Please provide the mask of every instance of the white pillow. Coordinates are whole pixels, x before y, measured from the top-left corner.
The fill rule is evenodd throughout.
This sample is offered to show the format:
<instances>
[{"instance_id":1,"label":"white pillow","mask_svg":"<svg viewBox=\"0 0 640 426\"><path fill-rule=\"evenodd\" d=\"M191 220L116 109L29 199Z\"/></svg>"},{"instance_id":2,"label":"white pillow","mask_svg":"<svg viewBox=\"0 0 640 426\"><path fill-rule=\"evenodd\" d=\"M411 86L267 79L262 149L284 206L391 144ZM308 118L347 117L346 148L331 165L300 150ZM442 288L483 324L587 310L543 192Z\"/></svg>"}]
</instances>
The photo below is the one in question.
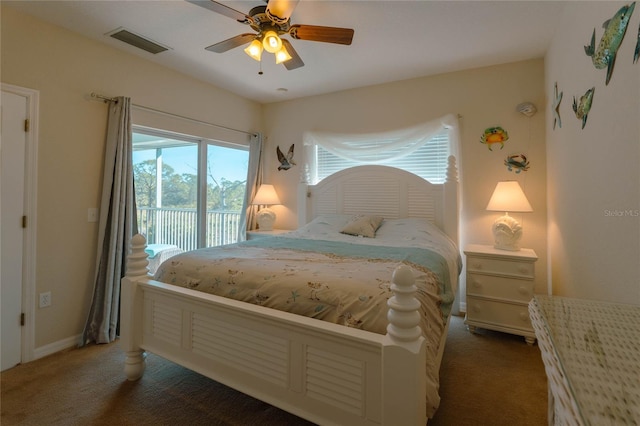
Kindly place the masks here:
<instances>
[{"instance_id":1,"label":"white pillow","mask_svg":"<svg viewBox=\"0 0 640 426\"><path fill-rule=\"evenodd\" d=\"M377 231L384 219L380 216L372 216L358 215L351 221L344 226L340 232L344 234L374 238Z\"/></svg>"}]
</instances>

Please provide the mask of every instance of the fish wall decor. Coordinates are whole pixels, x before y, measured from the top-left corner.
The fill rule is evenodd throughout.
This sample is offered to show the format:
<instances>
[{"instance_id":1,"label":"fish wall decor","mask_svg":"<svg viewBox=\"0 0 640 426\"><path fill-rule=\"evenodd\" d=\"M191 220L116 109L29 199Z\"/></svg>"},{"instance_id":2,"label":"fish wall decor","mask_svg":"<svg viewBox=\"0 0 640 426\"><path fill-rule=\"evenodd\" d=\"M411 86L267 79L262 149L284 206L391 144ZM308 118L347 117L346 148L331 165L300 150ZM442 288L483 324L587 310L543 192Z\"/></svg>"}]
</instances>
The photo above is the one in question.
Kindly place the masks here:
<instances>
[{"instance_id":1,"label":"fish wall decor","mask_svg":"<svg viewBox=\"0 0 640 426\"><path fill-rule=\"evenodd\" d=\"M584 129L592 104L595 87L593 87L586 92L582 97L581 95L579 102L577 102L575 96L573 98L573 110L575 113L576 117L582 121L582 129Z\"/></svg>"},{"instance_id":2,"label":"fish wall decor","mask_svg":"<svg viewBox=\"0 0 640 426\"><path fill-rule=\"evenodd\" d=\"M500 149L504 148L504 143L509 139L508 132L499 126L486 128L480 140L481 143L486 144L489 150L492 151L492 144L500 144Z\"/></svg>"},{"instance_id":3,"label":"fish wall decor","mask_svg":"<svg viewBox=\"0 0 640 426\"><path fill-rule=\"evenodd\" d=\"M563 95L563 92L558 93L557 81L554 85L553 112L554 117L553 128L555 131L556 123L560 129L562 126L561 118L560 114L560 110L559 110Z\"/></svg>"},{"instance_id":4,"label":"fish wall decor","mask_svg":"<svg viewBox=\"0 0 640 426\"><path fill-rule=\"evenodd\" d=\"M516 175L524 171L528 171L530 163L529 162L524 154L514 154L516 155L511 155L507 157L504 161L504 165L507 166L508 171L515 171Z\"/></svg>"},{"instance_id":5,"label":"fish wall decor","mask_svg":"<svg viewBox=\"0 0 640 426\"><path fill-rule=\"evenodd\" d=\"M607 68L606 81L606 85L608 85L612 74L618 49L624 38L629 21L635 7L635 2L628 5L624 6L610 19L604 22L603 27L605 30L597 48L595 48L595 37L596 29L594 29L590 45L584 47L586 55L591 57L594 65L596 69L602 69Z\"/></svg>"},{"instance_id":6,"label":"fish wall decor","mask_svg":"<svg viewBox=\"0 0 640 426\"><path fill-rule=\"evenodd\" d=\"M294 144L292 144L289 149L285 156L277 145L277 153L278 161L280 162L280 166L278 167L278 171L283 170L289 170L293 166L297 164L293 161L294 149Z\"/></svg>"}]
</instances>

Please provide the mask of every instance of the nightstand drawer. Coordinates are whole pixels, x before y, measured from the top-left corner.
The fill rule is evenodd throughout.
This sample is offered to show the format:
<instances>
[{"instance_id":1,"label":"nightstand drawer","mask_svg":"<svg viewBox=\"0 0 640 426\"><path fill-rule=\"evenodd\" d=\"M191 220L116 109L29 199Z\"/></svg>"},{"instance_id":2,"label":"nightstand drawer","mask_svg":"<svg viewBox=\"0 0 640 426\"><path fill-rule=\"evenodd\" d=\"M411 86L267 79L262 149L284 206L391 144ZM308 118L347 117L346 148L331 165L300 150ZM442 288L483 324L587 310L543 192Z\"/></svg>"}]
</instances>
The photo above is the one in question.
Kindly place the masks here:
<instances>
[{"instance_id":1,"label":"nightstand drawer","mask_svg":"<svg viewBox=\"0 0 640 426\"><path fill-rule=\"evenodd\" d=\"M481 274L467 273L467 294L470 296L482 296L492 298L503 299L527 303L533 298L533 281Z\"/></svg>"},{"instance_id":2,"label":"nightstand drawer","mask_svg":"<svg viewBox=\"0 0 640 426\"><path fill-rule=\"evenodd\" d=\"M512 304L476 298L474 297L468 297L467 304L467 317L468 321L472 321L482 327L479 323L487 325L495 325L520 329L529 331L533 331L530 320L527 305Z\"/></svg>"},{"instance_id":3,"label":"nightstand drawer","mask_svg":"<svg viewBox=\"0 0 640 426\"><path fill-rule=\"evenodd\" d=\"M527 278L534 279L534 264L530 262L494 259L472 256L467 256L467 272L480 272L486 274L493 274Z\"/></svg>"}]
</instances>

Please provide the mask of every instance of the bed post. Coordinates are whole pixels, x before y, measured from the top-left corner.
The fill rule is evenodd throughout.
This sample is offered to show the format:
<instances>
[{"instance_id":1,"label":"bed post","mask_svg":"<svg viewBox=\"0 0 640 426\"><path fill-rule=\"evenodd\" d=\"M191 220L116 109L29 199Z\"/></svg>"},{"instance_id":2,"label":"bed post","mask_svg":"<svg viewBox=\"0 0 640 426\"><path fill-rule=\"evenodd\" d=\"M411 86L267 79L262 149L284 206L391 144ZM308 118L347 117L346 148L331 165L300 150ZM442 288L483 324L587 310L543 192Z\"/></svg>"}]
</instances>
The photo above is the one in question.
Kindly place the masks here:
<instances>
[{"instance_id":1,"label":"bed post","mask_svg":"<svg viewBox=\"0 0 640 426\"><path fill-rule=\"evenodd\" d=\"M308 183L303 181L298 183L297 196L298 223L298 227L302 226L309 222L311 218L309 216L310 212L309 205L309 198Z\"/></svg>"},{"instance_id":2,"label":"bed post","mask_svg":"<svg viewBox=\"0 0 640 426\"><path fill-rule=\"evenodd\" d=\"M417 288L414 284L415 280L411 268L405 265L400 265L393 273L391 289L395 295L388 300L389 307L387 333L384 339L383 348L383 367L382 424L413 425L425 425L427 420L426 409L426 343L419 326L420 318L420 302L414 297Z\"/></svg>"},{"instance_id":3,"label":"bed post","mask_svg":"<svg viewBox=\"0 0 640 426\"><path fill-rule=\"evenodd\" d=\"M455 157L452 155L448 157L448 162L446 174L446 179L444 185L444 212L449 213L443 219L443 227L446 234L459 246L459 209L458 202L459 204L458 172ZM455 217L450 213L455 212Z\"/></svg>"},{"instance_id":4,"label":"bed post","mask_svg":"<svg viewBox=\"0 0 640 426\"><path fill-rule=\"evenodd\" d=\"M131 251L127 258L127 266L125 276L121 282L121 296L120 339L121 345L126 354L124 370L128 380L136 380L142 377L145 369L145 352L138 346L142 336L142 295L138 287L137 279L148 277L148 256L145 251L146 241L144 236L137 234L131 238Z\"/></svg>"}]
</instances>

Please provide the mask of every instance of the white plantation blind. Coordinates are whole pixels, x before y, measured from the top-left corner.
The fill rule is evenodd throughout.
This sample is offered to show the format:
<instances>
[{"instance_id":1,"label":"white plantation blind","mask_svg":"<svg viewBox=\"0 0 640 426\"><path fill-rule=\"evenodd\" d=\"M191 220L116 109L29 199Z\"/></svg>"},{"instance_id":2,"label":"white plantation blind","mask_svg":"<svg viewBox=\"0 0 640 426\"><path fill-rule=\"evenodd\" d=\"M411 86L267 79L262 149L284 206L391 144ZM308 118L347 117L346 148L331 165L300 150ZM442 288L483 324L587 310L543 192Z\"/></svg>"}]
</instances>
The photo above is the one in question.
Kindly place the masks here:
<instances>
[{"instance_id":1,"label":"white plantation blind","mask_svg":"<svg viewBox=\"0 0 640 426\"><path fill-rule=\"evenodd\" d=\"M452 114L442 118L411 128L376 134L334 134L314 132L305 133L306 166L305 171L307 175L302 179L309 183L315 184L335 172L358 165L374 164L395 167L415 174L435 184L445 182L448 155L457 155L457 120Z\"/></svg>"},{"instance_id":2,"label":"white plantation blind","mask_svg":"<svg viewBox=\"0 0 640 426\"><path fill-rule=\"evenodd\" d=\"M402 156L397 156L390 160L379 160L372 156L366 156L360 161L344 159L326 150L321 145L316 145L316 176L318 182L330 175L338 171L355 166L366 164L375 164L395 167L415 174L432 183L444 183L446 175L447 159L449 152L449 136L447 131L435 136L418 149L410 154ZM363 152L368 148L363 145Z\"/></svg>"}]
</instances>

